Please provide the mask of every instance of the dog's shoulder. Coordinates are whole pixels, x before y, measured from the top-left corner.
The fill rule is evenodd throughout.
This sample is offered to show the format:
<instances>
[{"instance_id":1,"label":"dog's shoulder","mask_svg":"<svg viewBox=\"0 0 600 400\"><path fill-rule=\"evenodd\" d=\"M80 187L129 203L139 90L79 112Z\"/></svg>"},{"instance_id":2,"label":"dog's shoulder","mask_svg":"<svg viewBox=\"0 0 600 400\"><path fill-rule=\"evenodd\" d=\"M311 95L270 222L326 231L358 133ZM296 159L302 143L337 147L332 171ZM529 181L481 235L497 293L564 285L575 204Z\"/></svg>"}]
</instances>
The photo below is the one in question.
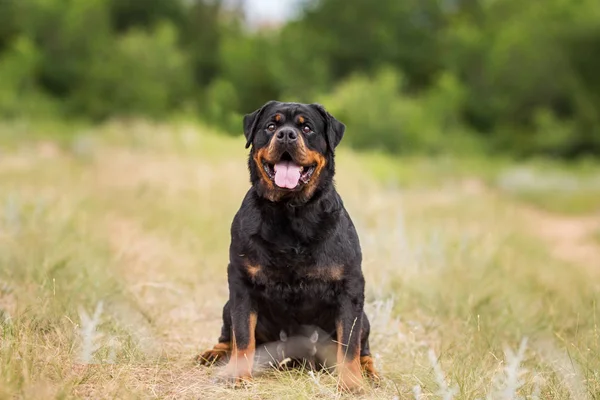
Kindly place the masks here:
<instances>
[{"instance_id":1,"label":"dog's shoulder","mask_svg":"<svg viewBox=\"0 0 600 400\"><path fill-rule=\"evenodd\" d=\"M232 240L239 240L251 235L257 233L260 228L261 222L261 217L260 206L258 205L259 199L254 188L252 186L247 192L243 199L241 204L233 219L231 226L231 232Z\"/></svg>"}]
</instances>

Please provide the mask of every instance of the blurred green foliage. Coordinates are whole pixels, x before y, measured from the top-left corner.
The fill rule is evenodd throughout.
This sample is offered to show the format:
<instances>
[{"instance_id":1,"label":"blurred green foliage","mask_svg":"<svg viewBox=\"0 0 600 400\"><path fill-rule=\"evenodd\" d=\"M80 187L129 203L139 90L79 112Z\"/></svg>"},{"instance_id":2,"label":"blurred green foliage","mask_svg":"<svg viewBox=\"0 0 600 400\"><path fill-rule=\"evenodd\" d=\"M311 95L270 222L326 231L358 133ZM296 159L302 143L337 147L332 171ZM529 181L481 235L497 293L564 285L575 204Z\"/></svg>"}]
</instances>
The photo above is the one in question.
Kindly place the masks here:
<instances>
[{"instance_id":1,"label":"blurred green foliage","mask_svg":"<svg viewBox=\"0 0 600 400\"><path fill-rule=\"evenodd\" d=\"M320 101L348 125L347 143L358 148L380 149L395 153L466 153L476 151L524 156L543 155L565 158L600 154L600 4L597 0L405 0L304 0L297 17L281 26L247 29L239 1L199 0L0 0L0 117L5 119L55 115L96 120L122 116L166 117L175 112L192 111L206 121L231 133L240 134L240 115L256 109L267 100Z\"/></svg>"},{"instance_id":2,"label":"blurred green foliage","mask_svg":"<svg viewBox=\"0 0 600 400\"><path fill-rule=\"evenodd\" d=\"M478 150L476 141L458 117L464 100L464 89L453 75L440 74L438 80L419 94L411 94L406 87L406 78L395 69L385 68L372 78L362 75L350 77L337 87L332 93L321 100L335 116L342 120L352 128L352 134L345 139L356 148L373 149L402 153L412 152L438 154L450 151L455 154L468 153Z\"/></svg>"},{"instance_id":3,"label":"blurred green foliage","mask_svg":"<svg viewBox=\"0 0 600 400\"><path fill-rule=\"evenodd\" d=\"M90 61L85 79L72 95L72 106L74 111L97 118L107 117L116 112L127 115L148 114L153 117L161 117L168 111L180 106L182 101L192 95L191 87L192 79L191 71L186 55L177 47L177 32L171 24L165 23L157 26L148 32L134 27L116 40L112 48L99 51Z\"/></svg>"}]
</instances>

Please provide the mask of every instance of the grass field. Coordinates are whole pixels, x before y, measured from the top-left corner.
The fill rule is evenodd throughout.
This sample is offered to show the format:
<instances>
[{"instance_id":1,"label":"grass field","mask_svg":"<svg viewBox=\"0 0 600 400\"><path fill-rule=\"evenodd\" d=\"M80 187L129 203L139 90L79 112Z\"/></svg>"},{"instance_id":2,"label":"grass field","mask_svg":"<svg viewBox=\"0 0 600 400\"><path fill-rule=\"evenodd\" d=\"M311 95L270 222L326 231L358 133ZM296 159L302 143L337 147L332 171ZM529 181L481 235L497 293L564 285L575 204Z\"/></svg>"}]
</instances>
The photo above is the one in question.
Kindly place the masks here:
<instances>
[{"instance_id":1,"label":"grass field","mask_svg":"<svg viewBox=\"0 0 600 400\"><path fill-rule=\"evenodd\" d=\"M26 127L2 128L0 140L0 399L50 399L54 398L281 399L345 398L336 392L336 376L295 372L263 372L245 389L232 389L213 382L217 371L192 364L195 354L215 343L219 333L221 308L227 296L226 277L230 222L248 186L244 140L219 136L187 124L160 126L138 123L114 123L55 142L23 138ZM344 149L339 151L337 186L358 228L363 248L369 315L373 323L371 346L384 379L380 387L368 389L363 398L400 399L513 399L600 399L600 295L600 196L593 172L574 174L575 190L557 192L549 182L534 190L536 179L515 177L511 166L423 159L394 160L373 154L360 155Z\"/></svg>"}]
</instances>

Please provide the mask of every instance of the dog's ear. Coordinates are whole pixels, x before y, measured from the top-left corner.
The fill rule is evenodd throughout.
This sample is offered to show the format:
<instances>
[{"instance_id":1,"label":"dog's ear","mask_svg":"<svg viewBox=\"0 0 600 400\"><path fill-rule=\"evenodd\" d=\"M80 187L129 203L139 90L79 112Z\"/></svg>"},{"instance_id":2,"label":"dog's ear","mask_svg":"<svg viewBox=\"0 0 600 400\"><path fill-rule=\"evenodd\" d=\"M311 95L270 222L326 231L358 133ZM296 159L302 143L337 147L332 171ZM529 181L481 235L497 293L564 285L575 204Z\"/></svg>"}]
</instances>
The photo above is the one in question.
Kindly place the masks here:
<instances>
[{"instance_id":1,"label":"dog's ear","mask_svg":"<svg viewBox=\"0 0 600 400\"><path fill-rule=\"evenodd\" d=\"M256 129L257 124L260 119L262 115L264 110L271 104L275 103L275 101L269 101L260 108L249 114L246 114L243 119L243 124L244 134L247 140L245 148L249 148L252 143Z\"/></svg>"},{"instance_id":2,"label":"dog's ear","mask_svg":"<svg viewBox=\"0 0 600 400\"><path fill-rule=\"evenodd\" d=\"M334 117L328 112L325 109L322 105L315 103L311 105L316 108L325 120L326 122L326 138L327 142L331 149L331 150L335 149L342 139L345 131L345 125Z\"/></svg>"}]
</instances>

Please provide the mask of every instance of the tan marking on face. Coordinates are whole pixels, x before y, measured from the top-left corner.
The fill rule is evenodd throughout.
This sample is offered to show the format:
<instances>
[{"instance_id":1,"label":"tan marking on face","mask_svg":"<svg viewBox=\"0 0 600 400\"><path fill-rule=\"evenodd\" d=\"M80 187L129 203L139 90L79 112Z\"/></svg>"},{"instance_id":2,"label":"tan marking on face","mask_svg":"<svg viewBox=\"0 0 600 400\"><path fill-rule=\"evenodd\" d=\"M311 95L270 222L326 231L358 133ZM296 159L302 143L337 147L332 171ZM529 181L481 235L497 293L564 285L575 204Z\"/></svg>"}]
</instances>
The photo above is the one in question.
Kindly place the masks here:
<instances>
[{"instance_id":1,"label":"tan marking on face","mask_svg":"<svg viewBox=\"0 0 600 400\"><path fill-rule=\"evenodd\" d=\"M306 119L302 116L300 116L298 117L298 121L300 124L304 124L305 120Z\"/></svg>"},{"instance_id":2,"label":"tan marking on face","mask_svg":"<svg viewBox=\"0 0 600 400\"><path fill-rule=\"evenodd\" d=\"M258 170L262 183L266 186L267 190L265 197L269 200L275 202L281 199L284 194L283 192L277 191L273 182L266 172L263 167L263 160L272 163L271 160L275 159L274 155L276 143L275 136L274 134L268 145L268 146L258 149L253 156L254 161Z\"/></svg>"},{"instance_id":3,"label":"tan marking on face","mask_svg":"<svg viewBox=\"0 0 600 400\"><path fill-rule=\"evenodd\" d=\"M310 198L316 189L317 183L320 175L327 162L325 157L319 152L312 150L307 147L303 137L299 135L295 155L296 161L303 166L315 165L315 169L310 179L309 183L302 188L302 195L306 198ZM271 160L275 159L275 152L276 144L275 135L273 135L269 142L268 146L259 149L254 153L253 158L258 170L262 183L266 186L267 190L265 197L269 200L275 202L280 200L286 193L282 191L278 191L270 177L267 174L263 167L263 160L272 164Z\"/></svg>"},{"instance_id":4,"label":"tan marking on face","mask_svg":"<svg viewBox=\"0 0 600 400\"><path fill-rule=\"evenodd\" d=\"M281 114L276 114L274 118L274 119L276 122L280 122L282 119L283 118Z\"/></svg>"},{"instance_id":5,"label":"tan marking on face","mask_svg":"<svg viewBox=\"0 0 600 400\"><path fill-rule=\"evenodd\" d=\"M319 177L326 164L326 158L319 152L309 149L306 144L303 137L300 134L298 142L298 149L297 153L298 161L303 165L317 164L308 184L307 183L303 189L304 195L308 198L312 196L316 188Z\"/></svg>"},{"instance_id":6,"label":"tan marking on face","mask_svg":"<svg viewBox=\"0 0 600 400\"><path fill-rule=\"evenodd\" d=\"M267 174L263 167L263 161L270 159L269 154L270 146L267 148L261 148L254 154L253 158L255 162L262 181L266 185L269 190L273 190L274 188L273 182Z\"/></svg>"}]
</instances>

